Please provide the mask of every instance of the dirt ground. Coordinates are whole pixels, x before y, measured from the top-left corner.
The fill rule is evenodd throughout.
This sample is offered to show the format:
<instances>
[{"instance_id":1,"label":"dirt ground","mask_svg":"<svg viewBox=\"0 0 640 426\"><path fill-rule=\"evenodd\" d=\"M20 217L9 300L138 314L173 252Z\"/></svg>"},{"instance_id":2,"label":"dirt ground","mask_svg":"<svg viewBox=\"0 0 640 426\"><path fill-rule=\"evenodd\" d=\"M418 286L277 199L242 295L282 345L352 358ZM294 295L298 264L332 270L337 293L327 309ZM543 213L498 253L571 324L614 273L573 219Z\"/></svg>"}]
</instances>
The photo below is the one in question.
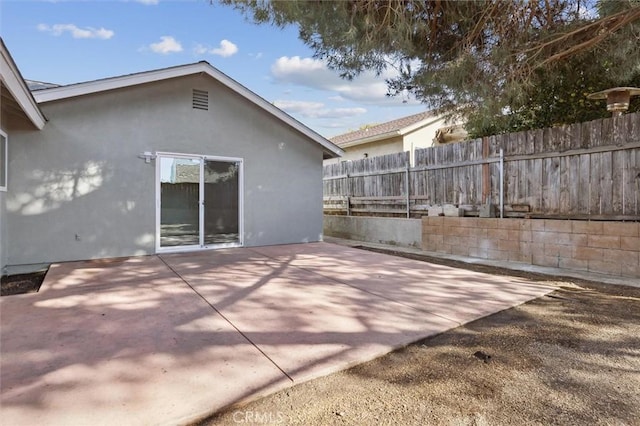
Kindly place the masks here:
<instances>
[{"instance_id":1,"label":"dirt ground","mask_svg":"<svg viewBox=\"0 0 640 426\"><path fill-rule=\"evenodd\" d=\"M46 275L46 271L8 276L2 276L0 279L0 296L5 296L35 292L39 291L39 289Z\"/></svg>"},{"instance_id":2,"label":"dirt ground","mask_svg":"<svg viewBox=\"0 0 640 426\"><path fill-rule=\"evenodd\" d=\"M235 407L204 420L200 425L257 424L342 425L510 425L515 424L640 425L640 288L607 285L526 274L529 279L555 285L559 288L547 296L410 345L380 358L345 371L304 383L240 407ZM494 270L481 267L483 271L502 274L505 270Z\"/></svg>"}]
</instances>

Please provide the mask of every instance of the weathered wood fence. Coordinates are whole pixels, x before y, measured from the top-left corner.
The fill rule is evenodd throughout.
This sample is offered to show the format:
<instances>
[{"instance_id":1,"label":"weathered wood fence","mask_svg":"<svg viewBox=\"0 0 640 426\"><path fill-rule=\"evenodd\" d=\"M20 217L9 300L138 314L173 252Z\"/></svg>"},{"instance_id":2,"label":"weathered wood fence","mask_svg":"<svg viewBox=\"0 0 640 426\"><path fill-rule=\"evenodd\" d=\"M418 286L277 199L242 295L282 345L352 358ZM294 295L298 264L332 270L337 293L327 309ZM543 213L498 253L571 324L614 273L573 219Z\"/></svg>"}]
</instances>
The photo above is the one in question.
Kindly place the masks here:
<instances>
[{"instance_id":1,"label":"weathered wood fence","mask_svg":"<svg viewBox=\"0 0 640 426\"><path fill-rule=\"evenodd\" d=\"M328 165L324 167L324 209L327 214L394 216L415 217L425 214L433 206L452 204L465 209L465 215L477 215L480 206L488 201L501 209L504 216L616 220L640 220L640 112L621 116L553 128L493 136L470 141L416 150L414 167L410 167L408 152Z\"/></svg>"}]
</instances>

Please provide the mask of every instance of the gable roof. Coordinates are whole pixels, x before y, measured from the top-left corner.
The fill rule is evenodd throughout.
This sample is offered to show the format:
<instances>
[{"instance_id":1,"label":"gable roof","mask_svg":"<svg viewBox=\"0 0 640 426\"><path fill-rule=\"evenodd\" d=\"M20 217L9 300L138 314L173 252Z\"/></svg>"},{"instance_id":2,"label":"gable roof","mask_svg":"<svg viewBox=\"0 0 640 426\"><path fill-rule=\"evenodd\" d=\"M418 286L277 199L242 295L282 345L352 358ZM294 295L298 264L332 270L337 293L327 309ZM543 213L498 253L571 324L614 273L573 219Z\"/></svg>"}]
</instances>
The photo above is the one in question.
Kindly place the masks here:
<instances>
[{"instance_id":1,"label":"gable roof","mask_svg":"<svg viewBox=\"0 0 640 426\"><path fill-rule=\"evenodd\" d=\"M0 37L0 76L2 91L2 103L4 108L5 102L10 106L14 106L14 110L20 112L38 129L42 129L46 123L46 119L28 88L20 72L3 41Z\"/></svg>"},{"instance_id":2,"label":"gable roof","mask_svg":"<svg viewBox=\"0 0 640 426\"><path fill-rule=\"evenodd\" d=\"M369 127L330 138L332 142L341 147L347 147L381 140L396 136L401 136L423 127L441 119L442 117L436 116L431 110L404 117Z\"/></svg>"},{"instance_id":3,"label":"gable roof","mask_svg":"<svg viewBox=\"0 0 640 426\"><path fill-rule=\"evenodd\" d=\"M343 155L344 151L334 144L247 88L215 68L205 61L195 63L121 76L62 86L46 88L34 91L33 94L38 103L43 103L118 89L175 78L198 74L206 74L223 85L302 134L323 147L324 158L335 158Z\"/></svg>"}]
</instances>

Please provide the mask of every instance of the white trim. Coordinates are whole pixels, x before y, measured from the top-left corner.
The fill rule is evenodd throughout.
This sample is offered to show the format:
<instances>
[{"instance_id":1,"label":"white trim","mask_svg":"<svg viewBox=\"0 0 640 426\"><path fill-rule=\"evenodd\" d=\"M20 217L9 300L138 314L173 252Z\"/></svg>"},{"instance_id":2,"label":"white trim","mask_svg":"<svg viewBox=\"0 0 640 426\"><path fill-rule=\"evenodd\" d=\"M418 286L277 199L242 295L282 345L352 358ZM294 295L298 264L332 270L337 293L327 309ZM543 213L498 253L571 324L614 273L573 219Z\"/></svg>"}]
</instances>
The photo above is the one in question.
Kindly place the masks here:
<instances>
[{"instance_id":1,"label":"white trim","mask_svg":"<svg viewBox=\"0 0 640 426\"><path fill-rule=\"evenodd\" d=\"M4 174L4 185L0 185L0 192L6 192L8 187L8 149L9 141L8 134L0 129L0 136L4 137L5 142L4 147L4 164L0 166L2 166L2 170Z\"/></svg>"},{"instance_id":2,"label":"white trim","mask_svg":"<svg viewBox=\"0 0 640 426\"><path fill-rule=\"evenodd\" d=\"M156 218L155 222L155 247L156 253L172 253L238 247L244 247L244 159L237 157L226 157L206 155L165 152L155 152L156 166L156 174L155 197L156 203L155 214ZM199 236L199 244L184 246L179 246L161 247L161 228L160 224L161 220L161 173L160 158L179 158L199 160L200 167L199 204L199 220L198 224ZM204 203L205 199L204 188L204 162L208 160L233 163L239 163L238 176L238 243L225 243L210 245L204 244Z\"/></svg>"},{"instance_id":3,"label":"white trim","mask_svg":"<svg viewBox=\"0 0 640 426\"><path fill-rule=\"evenodd\" d=\"M218 70L205 61L197 63L117 77L70 85L40 90L33 93L37 103L43 103L117 89L174 78L197 74L205 74L209 76L298 131L323 147L325 152L333 158L344 155L344 151L339 147L287 114L247 88Z\"/></svg>"},{"instance_id":4,"label":"white trim","mask_svg":"<svg viewBox=\"0 0 640 426\"><path fill-rule=\"evenodd\" d=\"M3 84L21 108L31 123L40 131L46 123L46 119L28 88L9 52L0 37L0 75Z\"/></svg>"},{"instance_id":5,"label":"white trim","mask_svg":"<svg viewBox=\"0 0 640 426\"><path fill-rule=\"evenodd\" d=\"M418 130L436 123L441 120L446 120L447 116L432 116L421 121L405 127L399 130L399 134L403 135L403 136Z\"/></svg>"},{"instance_id":6,"label":"white trim","mask_svg":"<svg viewBox=\"0 0 640 426\"><path fill-rule=\"evenodd\" d=\"M340 148L348 148L374 142L377 142L396 137L402 137L428 126L436 123L441 120L445 120L448 116L431 116L417 122L402 128L379 134L358 139L340 144Z\"/></svg>"},{"instance_id":7,"label":"white trim","mask_svg":"<svg viewBox=\"0 0 640 426\"><path fill-rule=\"evenodd\" d=\"M354 140L354 141L347 142L340 145L342 148L346 148L365 144L369 143L376 142L396 137L402 136L400 132L396 130L397 131L388 132L364 138Z\"/></svg>"}]
</instances>

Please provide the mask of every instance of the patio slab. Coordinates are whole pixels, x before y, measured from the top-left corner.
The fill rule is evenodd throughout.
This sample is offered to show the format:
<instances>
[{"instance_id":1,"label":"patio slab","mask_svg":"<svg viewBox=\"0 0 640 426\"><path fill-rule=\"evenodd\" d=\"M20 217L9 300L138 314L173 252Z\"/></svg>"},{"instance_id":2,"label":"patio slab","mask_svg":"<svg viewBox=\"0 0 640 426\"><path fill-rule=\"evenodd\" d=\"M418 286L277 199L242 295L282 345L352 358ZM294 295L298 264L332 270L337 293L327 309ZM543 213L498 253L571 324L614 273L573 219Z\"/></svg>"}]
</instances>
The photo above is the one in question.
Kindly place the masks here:
<instances>
[{"instance_id":1,"label":"patio slab","mask_svg":"<svg viewBox=\"0 0 640 426\"><path fill-rule=\"evenodd\" d=\"M180 424L237 402L243 401L377 357L398 347L548 293L553 289L516 278L494 276L323 243L212 251L53 265L39 293L0 298L0 351L0 406L3 423L15 425L32 424Z\"/></svg>"},{"instance_id":2,"label":"patio slab","mask_svg":"<svg viewBox=\"0 0 640 426\"><path fill-rule=\"evenodd\" d=\"M211 408L225 406L258 393L265 393L290 385L291 381L244 337L196 294L157 257L143 257L111 262L74 262L52 266L39 293L0 298L1 321L0 406L2 424L17 426L28 425L130 425L175 424L209 412Z\"/></svg>"},{"instance_id":3,"label":"patio slab","mask_svg":"<svg viewBox=\"0 0 640 426\"><path fill-rule=\"evenodd\" d=\"M407 306L332 280L310 271L291 266L286 262L263 261L255 270L240 271L224 268L190 271L181 261L192 264L188 258L169 258L163 256L164 260L237 327L296 382L331 373L374 358L413 341L457 326L457 322L429 313L420 313Z\"/></svg>"},{"instance_id":4,"label":"patio slab","mask_svg":"<svg viewBox=\"0 0 640 426\"><path fill-rule=\"evenodd\" d=\"M260 247L250 249L279 262L287 261L293 266L318 274L330 279L405 305L420 311L433 314L453 320L460 325L476 319L511 307L540 296L546 287L517 277L498 276L440 265L428 263L326 243L314 243L301 246L294 255L291 246L278 246Z\"/></svg>"}]
</instances>

